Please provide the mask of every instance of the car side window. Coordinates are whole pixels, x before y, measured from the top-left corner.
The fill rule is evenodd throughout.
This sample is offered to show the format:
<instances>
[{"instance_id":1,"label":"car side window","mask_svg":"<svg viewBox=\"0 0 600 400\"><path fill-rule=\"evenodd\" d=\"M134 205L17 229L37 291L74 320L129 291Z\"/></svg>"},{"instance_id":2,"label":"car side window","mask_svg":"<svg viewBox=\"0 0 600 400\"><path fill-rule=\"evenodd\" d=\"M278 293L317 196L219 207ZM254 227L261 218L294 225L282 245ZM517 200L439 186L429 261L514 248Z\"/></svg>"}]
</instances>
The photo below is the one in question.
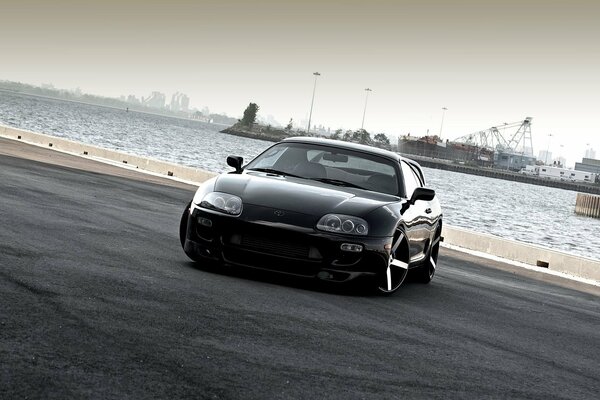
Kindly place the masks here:
<instances>
[{"instance_id":1,"label":"car side window","mask_svg":"<svg viewBox=\"0 0 600 400\"><path fill-rule=\"evenodd\" d=\"M403 174L404 181L406 194L407 198L411 198L414 191L417 187L421 187L420 181L411 167L405 162L401 160L401 166Z\"/></svg>"}]
</instances>

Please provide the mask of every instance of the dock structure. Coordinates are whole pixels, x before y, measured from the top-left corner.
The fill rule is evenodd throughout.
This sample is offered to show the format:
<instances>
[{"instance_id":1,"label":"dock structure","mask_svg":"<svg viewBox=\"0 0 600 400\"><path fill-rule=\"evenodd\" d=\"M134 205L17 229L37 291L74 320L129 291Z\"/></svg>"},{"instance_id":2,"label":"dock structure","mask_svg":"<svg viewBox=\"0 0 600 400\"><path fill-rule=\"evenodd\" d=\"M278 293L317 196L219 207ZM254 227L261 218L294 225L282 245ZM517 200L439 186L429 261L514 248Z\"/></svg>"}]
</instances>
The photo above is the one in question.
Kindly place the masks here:
<instances>
[{"instance_id":1,"label":"dock structure","mask_svg":"<svg viewBox=\"0 0 600 400\"><path fill-rule=\"evenodd\" d=\"M423 167L438 169L468 174L531 184L549 187L553 187L585 193L600 195L600 184L588 182L583 182L545 178L533 175L526 175L515 172L493 168L484 168L467 165L457 164L447 160L432 159L425 157L399 153L418 162Z\"/></svg>"},{"instance_id":2,"label":"dock structure","mask_svg":"<svg viewBox=\"0 0 600 400\"><path fill-rule=\"evenodd\" d=\"M584 193L578 193L576 200L575 213L581 215L597 218L600 218L600 196Z\"/></svg>"}]
</instances>

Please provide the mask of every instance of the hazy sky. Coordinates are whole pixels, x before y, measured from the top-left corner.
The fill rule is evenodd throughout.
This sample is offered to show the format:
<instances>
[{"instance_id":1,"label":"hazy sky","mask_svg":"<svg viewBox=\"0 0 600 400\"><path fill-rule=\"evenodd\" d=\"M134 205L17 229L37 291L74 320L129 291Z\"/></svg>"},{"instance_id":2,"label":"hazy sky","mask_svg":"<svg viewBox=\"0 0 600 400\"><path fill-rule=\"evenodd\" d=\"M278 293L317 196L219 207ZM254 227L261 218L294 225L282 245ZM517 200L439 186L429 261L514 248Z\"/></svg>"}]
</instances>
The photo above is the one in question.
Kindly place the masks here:
<instances>
[{"instance_id":1,"label":"hazy sky","mask_svg":"<svg viewBox=\"0 0 600 400\"><path fill-rule=\"evenodd\" d=\"M425 135L439 134L443 107L447 107L442 137L452 138L531 116L535 156L549 145L554 154L563 153L571 164L581 159L588 143L600 153L600 0L540 1L521 0L487 1L377 1L306 0L298 1L259 0L217 1L132 1L0 0L0 80L12 80L35 84L51 83L60 88L80 88L85 92L109 96L127 95L148 96L152 90L166 93L168 101L175 90L189 95L192 106L239 117L249 102L258 102L262 116L271 115L284 124L292 117L297 124L308 118L315 70L323 74L318 78L312 122L334 128L360 129L365 101L365 88L371 87L364 128L373 133Z\"/></svg>"}]
</instances>

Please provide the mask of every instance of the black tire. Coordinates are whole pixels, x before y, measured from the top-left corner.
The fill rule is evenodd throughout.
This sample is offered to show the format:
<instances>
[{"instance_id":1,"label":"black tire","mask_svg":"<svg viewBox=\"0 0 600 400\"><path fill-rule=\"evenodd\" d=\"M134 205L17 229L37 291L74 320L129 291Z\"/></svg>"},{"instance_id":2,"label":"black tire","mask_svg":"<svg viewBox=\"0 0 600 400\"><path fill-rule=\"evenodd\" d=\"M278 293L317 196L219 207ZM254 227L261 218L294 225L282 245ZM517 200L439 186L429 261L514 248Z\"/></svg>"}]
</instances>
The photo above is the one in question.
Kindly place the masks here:
<instances>
[{"instance_id":1,"label":"black tire","mask_svg":"<svg viewBox=\"0 0 600 400\"><path fill-rule=\"evenodd\" d=\"M182 248L184 248L187 235L187 229L189 216L190 214L190 209L191 203L190 201L185 208L181 217L179 231L180 240Z\"/></svg>"},{"instance_id":2,"label":"black tire","mask_svg":"<svg viewBox=\"0 0 600 400\"><path fill-rule=\"evenodd\" d=\"M385 295L391 295L397 291L404 281L408 272L410 254L408 240L405 234L402 230L398 230L394 236L394 240L392 246L392 250L387 268L377 280L376 287L377 294Z\"/></svg>"},{"instance_id":3,"label":"black tire","mask_svg":"<svg viewBox=\"0 0 600 400\"><path fill-rule=\"evenodd\" d=\"M414 278L417 283L427 284L431 282L435 274L437 267L438 261L438 257L440 241L440 235L441 234L437 233L433 242L427 256L425 263L421 266L414 270Z\"/></svg>"}]
</instances>

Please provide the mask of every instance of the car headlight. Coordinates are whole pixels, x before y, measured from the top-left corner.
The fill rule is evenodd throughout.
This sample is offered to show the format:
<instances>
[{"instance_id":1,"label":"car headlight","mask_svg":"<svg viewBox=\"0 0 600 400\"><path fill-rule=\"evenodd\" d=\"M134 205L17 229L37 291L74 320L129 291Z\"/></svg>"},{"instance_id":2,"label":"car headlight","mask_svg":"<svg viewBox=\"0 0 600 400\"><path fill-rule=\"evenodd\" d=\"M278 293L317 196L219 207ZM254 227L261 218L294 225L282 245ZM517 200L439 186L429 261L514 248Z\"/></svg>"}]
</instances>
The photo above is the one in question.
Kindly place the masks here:
<instances>
[{"instance_id":1,"label":"car headlight","mask_svg":"<svg viewBox=\"0 0 600 400\"><path fill-rule=\"evenodd\" d=\"M199 203L201 207L218 211L231 215L240 215L242 211L242 201L240 197L233 195L225 193L217 192L210 192L203 197Z\"/></svg>"},{"instance_id":2,"label":"car headlight","mask_svg":"<svg viewBox=\"0 0 600 400\"><path fill-rule=\"evenodd\" d=\"M361 218L339 214L327 214L321 218L317 224L317 229L330 232L355 235L368 235L368 223Z\"/></svg>"}]
</instances>

